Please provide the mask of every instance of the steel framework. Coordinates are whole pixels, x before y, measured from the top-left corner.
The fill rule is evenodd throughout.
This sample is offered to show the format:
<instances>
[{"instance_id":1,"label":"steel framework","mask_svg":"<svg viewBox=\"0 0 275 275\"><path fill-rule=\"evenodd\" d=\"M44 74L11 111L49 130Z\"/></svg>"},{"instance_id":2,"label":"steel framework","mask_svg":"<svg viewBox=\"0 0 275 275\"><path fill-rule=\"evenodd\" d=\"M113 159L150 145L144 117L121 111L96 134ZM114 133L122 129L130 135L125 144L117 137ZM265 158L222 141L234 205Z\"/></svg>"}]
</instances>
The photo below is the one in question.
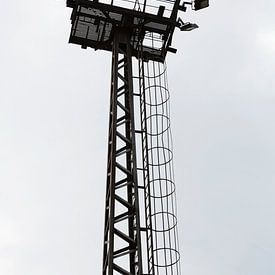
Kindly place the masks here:
<instances>
[{"instance_id":1,"label":"steel framework","mask_svg":"<svg viewBox=\"0 0 275 275\"><path fill-rule=\"evenodd\" d=\"M109 124L105 216L102 275L180 275L180 270L177 226L175 188L173 168L173 158L170 127L169 108L169 92L167 84L165 58L168 52L177 52L171 46L173 33L176 27L182 30L190 30L198 25L183 22L177 15L179 10L184 11L189 3L196 11L209 5L208 0L197 0L193 2L182 2L178 0L147 0L133 1L127 0L128 4L119 6L114 2L123 0L100 1L96 0L67 0L67 6L73 8L71 19L72 27L69 43L80 44L83 48L90 48L112 51L112 69Z\"/></svg>"},{"instance_id":2,"label":"steel framework","mask_svg":"<svg viewBox=\"0 0 275 275\"><path fill-rule=\"evenodd\" d=\"M143 274L142 269L140 222L137 175L135 132L133 93L132 66L131 50L129 43L129 33L127 29L117 29L114 35L112 57L112 73L110 109L108 151L106 203L105 212L105 222L104 239L103 274L113 274L115 270L121 274ZM121 258L125 262L125 257L128 262L124 268L121 263Z\"/></svg>"}]
</instances>

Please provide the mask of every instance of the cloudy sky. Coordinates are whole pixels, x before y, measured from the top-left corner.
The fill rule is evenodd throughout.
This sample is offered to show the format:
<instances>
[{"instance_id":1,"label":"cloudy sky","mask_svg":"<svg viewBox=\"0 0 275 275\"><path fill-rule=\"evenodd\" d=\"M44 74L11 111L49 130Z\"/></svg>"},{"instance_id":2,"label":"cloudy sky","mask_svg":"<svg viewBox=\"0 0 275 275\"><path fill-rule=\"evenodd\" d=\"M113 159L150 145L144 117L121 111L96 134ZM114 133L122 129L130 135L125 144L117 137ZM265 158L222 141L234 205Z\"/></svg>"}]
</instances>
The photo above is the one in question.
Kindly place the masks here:
<instances>
[{"instance_id":1,"label":"cloudy sky","mask_svg":"<svg viewBox=\"0 0 275 275\"><path fill-rule=\"evenodd\" d=\"M0 11L0 73L1 77L0 92L0 275L83 275L100 274L101 270L103 224L110 74L110 54L81 49L76 46L67 44L70 27L70 10L65 7L65 1L54 1L31 0L27 1L3 1ZM188 33L176 32L173 46L179 49L177 55L169 55L167 61L171 96L172 124L174 143L180 240L183 275L275 275L275 269L275 32L275 0L257 1L220 1L212 1L210 8L200 12L184 14L182 19L200 24L200 29Z\"/></svg>"}]
</instances>

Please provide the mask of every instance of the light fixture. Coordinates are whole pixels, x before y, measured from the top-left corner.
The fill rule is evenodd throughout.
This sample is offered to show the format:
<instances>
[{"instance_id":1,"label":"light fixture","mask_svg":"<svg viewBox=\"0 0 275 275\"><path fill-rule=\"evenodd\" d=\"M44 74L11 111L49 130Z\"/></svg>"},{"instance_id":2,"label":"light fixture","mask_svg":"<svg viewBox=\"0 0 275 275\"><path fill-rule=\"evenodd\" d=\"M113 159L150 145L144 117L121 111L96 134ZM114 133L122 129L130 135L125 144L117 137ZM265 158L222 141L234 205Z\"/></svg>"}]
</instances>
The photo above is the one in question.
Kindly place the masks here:
<instances>
[{"instance_id":1,"label":"light fixture","mask_svg":"<svg viewBox=\"0 0 275 275\"><path fill-rule=\"evenodd\" d=\"M201 10L199 9L207 8L209 5L209 0L194 0L194 10Z\"/></svg>"},{"instance_id":2,"label":"light fixture","mask_svg":"<svg viewBox=\"0 0 275 275\"><path fill-rule=\"evenodd\" d=\"M183 31L191 31L200 27L196 24L188 22L189 23L186 23L180 27L180 30Z\"/></svg>"},{"instance_id":3,"label":"light fixture","mask_svg":"<svg viewBox=\"0 0 275 275\"><path fill-rule=\"evenodd\" d=\"M181 19L182 18L178 18L177 25L181 31L191 31L198 28L200 27L196 24L188 22L184 23Z\"/></svg>"}]
</instances>

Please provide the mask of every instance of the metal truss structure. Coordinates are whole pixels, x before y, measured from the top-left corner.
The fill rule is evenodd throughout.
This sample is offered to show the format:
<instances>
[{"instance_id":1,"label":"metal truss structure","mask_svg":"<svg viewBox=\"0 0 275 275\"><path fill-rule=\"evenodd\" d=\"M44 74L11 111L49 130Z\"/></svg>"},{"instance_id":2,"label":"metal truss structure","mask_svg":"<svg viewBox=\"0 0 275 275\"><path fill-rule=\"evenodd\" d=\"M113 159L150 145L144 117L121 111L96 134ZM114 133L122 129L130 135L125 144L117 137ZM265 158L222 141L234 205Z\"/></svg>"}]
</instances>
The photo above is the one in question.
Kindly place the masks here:
<instances>
[{"instance_id":1,"label":"metal truss structure","mask_svg":"<svg viewBox=\"0 0 275 275\"><path fill-rule=\"evenodd\" d=\"M142 274L141 237L137 176L136 149L135 137L136 133L134 118L133 85L132 74L132 62L129 41L129 34L126 30L118 30L114 37L113 45L112 68L112 75L110 109L108 151L106 203L105 214L104 247L103 264L103 275L114 274L115 270L118 274Z\"/></svg>"},{"instance_id":2,"label":"metal truss structure","mask_svg":"<svg viewBox=\"0 0 275 275\"><path fill-rule=\"evenodd\" d=\"M171 46L173 34L176 27L187 32L198 25L183 22L177 15L179 10L186 11L186 5L192 5L193 9L198 10L208 6L208 0L197 0L193 2L182 2L178 0L141 0L137 1L125 0L102 0L67 0L67 6L73 9L71 18L72 28L69 42L80 45L84 48L90 48L112 51L112 71L109 122L105 216L103 259L102 275L180 275L180 260L178 244L176 205L172 146L170 126L169 93L167 82L165 59L168 52L177 52Z\"/></svg>"}]
</instances>

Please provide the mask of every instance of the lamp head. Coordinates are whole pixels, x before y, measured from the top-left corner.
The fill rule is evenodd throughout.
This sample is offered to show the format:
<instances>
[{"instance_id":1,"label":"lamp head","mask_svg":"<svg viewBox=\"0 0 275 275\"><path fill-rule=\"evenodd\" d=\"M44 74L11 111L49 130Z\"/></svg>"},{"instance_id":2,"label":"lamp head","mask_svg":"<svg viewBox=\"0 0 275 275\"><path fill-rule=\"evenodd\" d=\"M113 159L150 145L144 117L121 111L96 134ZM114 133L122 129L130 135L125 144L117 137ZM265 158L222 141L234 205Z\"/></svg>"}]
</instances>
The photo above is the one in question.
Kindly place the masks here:
<instances>
[{"instance_id":1,"label":"lamp head","mask_svg":"<svg viewBox=\"0 0 275 275\"><path fill-rule=\"evenodd\" d=\"M181 31L191 31L200 27L198 25L193 23L188 22L183 24L179 27Z\"/></svg>"},{"instance_id":2,"label":"lamp head","mask_svg":"<svg viewBox=\"0 0 275 275\"><path fill-rule=\"evenodd\" d=\"M209 0L194 0L194 10L198 10L206 8L209 6Z\"/></svg>"}]
</instances>

